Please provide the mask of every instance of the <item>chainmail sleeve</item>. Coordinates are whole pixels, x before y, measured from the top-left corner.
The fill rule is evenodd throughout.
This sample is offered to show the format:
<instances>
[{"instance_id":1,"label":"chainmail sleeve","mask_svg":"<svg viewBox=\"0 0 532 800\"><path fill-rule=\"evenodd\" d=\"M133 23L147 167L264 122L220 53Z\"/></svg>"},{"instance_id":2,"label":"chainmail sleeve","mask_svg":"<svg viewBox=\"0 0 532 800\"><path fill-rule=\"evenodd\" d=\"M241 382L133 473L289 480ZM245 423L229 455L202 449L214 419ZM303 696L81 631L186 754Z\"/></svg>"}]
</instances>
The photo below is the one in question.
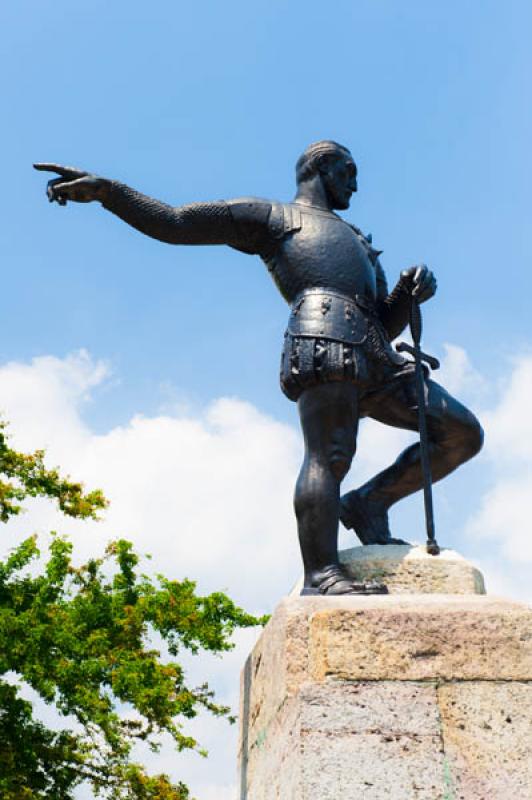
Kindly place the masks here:
<instances>
[{"instance_id":1,"label":"chainmail sleeve","mask_svg":"<svg viewBox=\"0 0 532 800\"><path fill-rule=\"evenodd\" d=\"M226 244L233 245L238 242L239 234L228 205L225 201L203 202L189 204L179 207L173 207L145 195L123 184L113 181L109 191L102 203L104 207L141 232L151 237L167 243L196 245L201 244Z\"/></svg>"},{"instance_id":2,"label":"chainmail sleeve","mask_svg":"<svg viewBox=\"0 0 532 800\"><path fill-rule=\"evenodd\" d=\"M394 288L391 293L388 293L387 281L382 267L379 260L376 264L377 276L377 309L379 317L391 341L393 341L404 329L408 324L410 309L410 291L408 281L401 277Z\"/></svg>"}]
</instances>

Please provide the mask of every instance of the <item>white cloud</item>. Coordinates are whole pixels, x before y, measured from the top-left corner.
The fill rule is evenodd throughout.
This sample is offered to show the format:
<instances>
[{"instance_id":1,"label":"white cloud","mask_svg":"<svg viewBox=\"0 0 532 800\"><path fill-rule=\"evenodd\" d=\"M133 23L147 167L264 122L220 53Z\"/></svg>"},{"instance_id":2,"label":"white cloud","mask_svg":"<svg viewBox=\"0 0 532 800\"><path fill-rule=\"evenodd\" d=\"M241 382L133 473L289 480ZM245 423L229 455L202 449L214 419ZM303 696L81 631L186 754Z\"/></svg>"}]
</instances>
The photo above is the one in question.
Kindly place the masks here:
<instances>
[{"instance_id":1,"label":"white cloud","mask_svg":"<svg viewBox=\"0 0 532 800\"><path fill-rule=\"evenodd\" d=\"M520 573L524 564L532 562L532 519L530 513L530 499L532 495L532 416L530 409L532 394L532 356L525 354L513 362L510 374L501 385L495 405L481 416L486 432L485 460L489 463L492 476L489 487L482 498L478 511L467 525L466 532L480 541L490 540L490 547L496 549L506 559L513 563L513 574L510 586L517 586L519 595L530 598L530 580L524 581ZM495 581L501 585L501 577L497 574Z\"/></svg>"},{"instance_id":2,"label":"white cloud","mask_svg":"<svg viewBox=\"0 0 532 800\"><path fill-rule=\"evenodd\" d=\"M202 800L235 800L237 789L236 784L228 785L211 785L203 786L202 793Z\"/></svg>"},{"instance_id":3,"label":"white cloud","mask_svg":"<svg viewBox=\"0 0 532 800\"><path fill-rule=\"evenodd\" d=\"M513 464L516 459L532 465L532 415L531 411L532 393L532 355L527 354L513 360L511 374L506 376L497 393L499 397L497 404L484 415L483 419L487 434L486 443L490 458L505 468Z\"/></svg>"},{"instance_id":4,"label":"white cloud","mask_svg":"<svg viewBox=\"0 0 532 800\"><path fill-rule=\"evenodd\" d=\"M30 449L44 444L50 464L57 463L89 487L102 486L112 505L101 523L78 523L60 518L43 503L36 503L31 513L21 518L19 526L67 530L74 538L80 559L115 537L131 538L142 553L152 553L154 569L181 576L198 577L205 589L226 588L242 603L268 608L297 575L299 566L291 499L301 449L296 431L264 415L249 404L234 398L221 398L193 415L136 416L127 424L100 436L89 432L79 413L88 391L106 377L106 368L83 353L66 359L40 358L28 365L9 364L0 370L0 395L14 445Z\"/></svg>"},{"instance_id":5,"label":"white cloud","mask_svg":"<svg viewBox=\"0 0 532 800\"><path fill-rule=\"evenodd\" d=\"M0 413L12 421L12 430L20 447L29 450L38 447L50 447L55 453L67 455L85 443L90 434L81 419L79 411L82 404L90 398L90 391L108 376L108 368L105 362L92 360L87 352L83 350L64 359L48 356L36 358L29 364L9 362L0 369Z\"/></svg>"},{"instance_id":6,"label":"white cloud","mask_svg":"<svg viewBox=\"0 0 532 800\"><path fill-rule=\"evenodd\" d=\"M434 379L445 387L450 394L460 396L476 403L486 395L488 387L486 379L474 368L467 353L463 348L449 343L444 343L444 356L441 362L441 369L433 374Z\"/></svg>"},{"instance_id":7,"label":"white cloud","mask_svg":"<svg viewBox=\"0 0 532 800\"><path fill-rule=\"evenodd\" d=\"M493 539L505 557L515 562L532 561L532 524L530 520L530 499L532 495L532 466L528 466L524 474L506 475L504 471L498 475L490 488L483 498L479 511L469 523L469 532L480 539Z\"/></svg>"}]
</instances>

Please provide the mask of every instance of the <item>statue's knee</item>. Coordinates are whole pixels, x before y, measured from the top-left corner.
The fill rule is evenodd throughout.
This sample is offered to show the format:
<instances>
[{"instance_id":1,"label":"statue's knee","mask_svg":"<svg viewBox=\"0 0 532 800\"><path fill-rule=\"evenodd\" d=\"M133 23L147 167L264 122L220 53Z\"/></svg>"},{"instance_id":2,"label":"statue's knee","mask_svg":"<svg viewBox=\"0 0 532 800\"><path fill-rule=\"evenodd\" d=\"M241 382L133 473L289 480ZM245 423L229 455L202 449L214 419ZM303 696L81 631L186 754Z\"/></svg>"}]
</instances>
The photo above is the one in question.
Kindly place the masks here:
<instances>
[{"instance_id":1,"label":"statue's knee","mask_svg":"<svg viewBox=\"0 0 532 800\"><path fill-rule=\"evenodd\" d=\"M351 466L352 460L354 453L335 450L330 454L329 461L329 465L332 473L336 479L340 482L345 478Z\"/></svg>"},{"instance_id":2,"label":"statue's knee","mask_svg":"<svg viewBox=\"0 0 532 800\"><path fill-rule=\"evenodd\" d=\"M327 450L327 459L330 471L336 480L340 482L343 480L349 471L356 448L356 437L351 427L339 427L332 432Z\"/></svg>"},{"instance_id":3,"label":"statue's knee","mask_svg":"<svg viewBox=\"0 0 532 800\"><path fill-rule=\"evenodd\" d=\"M470 427L468 438L468 445L470 453L470 457L477 455L483 447L484 439L484 432L482 427L478 420L475 418L473 423Z\"/></svg>"},{"instance_id":4,"label":"statue's knee","mask_svg":"<svg viewBox=\"0 0 532 800\"><path fill-rule=\"evenodd\" d=\"M461 444L464 460L467 460L472 458L478 454L482 448L484 440L484 432L482 427L477 419L471 415L471 419L469 420L467 425L463 427L461 438Z\"/></svg>"}]
</instances>

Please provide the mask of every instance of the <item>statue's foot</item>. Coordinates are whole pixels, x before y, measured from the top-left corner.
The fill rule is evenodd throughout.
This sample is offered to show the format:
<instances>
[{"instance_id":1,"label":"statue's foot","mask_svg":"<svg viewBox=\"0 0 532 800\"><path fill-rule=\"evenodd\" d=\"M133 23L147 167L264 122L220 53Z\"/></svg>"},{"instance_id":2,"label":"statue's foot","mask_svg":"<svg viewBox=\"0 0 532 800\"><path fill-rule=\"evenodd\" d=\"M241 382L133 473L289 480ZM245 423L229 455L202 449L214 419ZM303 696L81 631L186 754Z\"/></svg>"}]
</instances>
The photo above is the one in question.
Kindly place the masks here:
<instances>
[{"instance_id":1,"label":"statue's foot","mask_svg":"<svg viewBox=\"0 0 532 800\"><path fill-rule=\"evenodd\" d=\"M304 586L301 592L301 596L315 595L335 596L346 595L363 595L388 594L388 590L387 586L373 581L363 582L359 582L352 579L338 566L332 566L319 574L314 583L308 586Z\"/></svg>"},{"instance_id":2,"label":"statue's foot","mask_svg":"<svg viewBox=\"0 0 532 800\"><path fill-rule=\"evenodd\" d=\"M358 491L354 490L342 497L340 503L340 520L346 528L353 529L363 545L377 544L382 545L408 545L409 543L401 539L392 537L390 530L387 509L385 505L376 501L369 500Z\"/></svg>"}]
</instances>

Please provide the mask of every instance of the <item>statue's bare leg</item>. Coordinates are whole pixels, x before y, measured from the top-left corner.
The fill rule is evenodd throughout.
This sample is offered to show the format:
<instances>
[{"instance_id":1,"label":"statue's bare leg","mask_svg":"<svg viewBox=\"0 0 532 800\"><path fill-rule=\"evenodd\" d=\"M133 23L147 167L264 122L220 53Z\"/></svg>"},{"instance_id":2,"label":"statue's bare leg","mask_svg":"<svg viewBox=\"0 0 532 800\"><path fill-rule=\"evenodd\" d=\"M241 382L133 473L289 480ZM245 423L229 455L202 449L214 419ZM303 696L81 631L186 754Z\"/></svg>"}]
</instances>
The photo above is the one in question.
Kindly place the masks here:
<instances>
[{"instance_id":1,"label":"statue's bare leg","mask_svg":"<svg viewBox=\"0 0 532 800\"><path fill-rule=\"evenodd\" d=\"M386 588L375 584L357 584L346 576L339 567L337 546L339 513L340 484L348 471L355 451L358 422L358 401L356 388L350 384L335 382L312 387L304 391L298 401L298 405L305 446L304 460L295 490L295 509L298 523L299 537L305 573L305 593L321 592L327 594L362 593L382 593Z\"/></svg>"},{"instance_id":2,"label":"statue's bare leg","mask_svg":"<svg viewBox=\"0 0 532 800\"><path fill-rule=\"evenodd\" d=\"M420 445L416 443L403 451L395 462L358 489L343 496L341 502L341 521L348 527L353 527L365 544L394 542L390 537L387 519L387 510L396 502L422 488L423 478L420 455ZM478 453L482 446L483 431L476 417L441 386L432 380L427 380L427 424L429 440L432 480L438 481ZM380 395L376 393L369 397L366 404L362 401L360 412L387 425L413 431L418 431L418 411L414 381L407 379L400 382L395 391Z\"/></svg>"}]
</instances>

